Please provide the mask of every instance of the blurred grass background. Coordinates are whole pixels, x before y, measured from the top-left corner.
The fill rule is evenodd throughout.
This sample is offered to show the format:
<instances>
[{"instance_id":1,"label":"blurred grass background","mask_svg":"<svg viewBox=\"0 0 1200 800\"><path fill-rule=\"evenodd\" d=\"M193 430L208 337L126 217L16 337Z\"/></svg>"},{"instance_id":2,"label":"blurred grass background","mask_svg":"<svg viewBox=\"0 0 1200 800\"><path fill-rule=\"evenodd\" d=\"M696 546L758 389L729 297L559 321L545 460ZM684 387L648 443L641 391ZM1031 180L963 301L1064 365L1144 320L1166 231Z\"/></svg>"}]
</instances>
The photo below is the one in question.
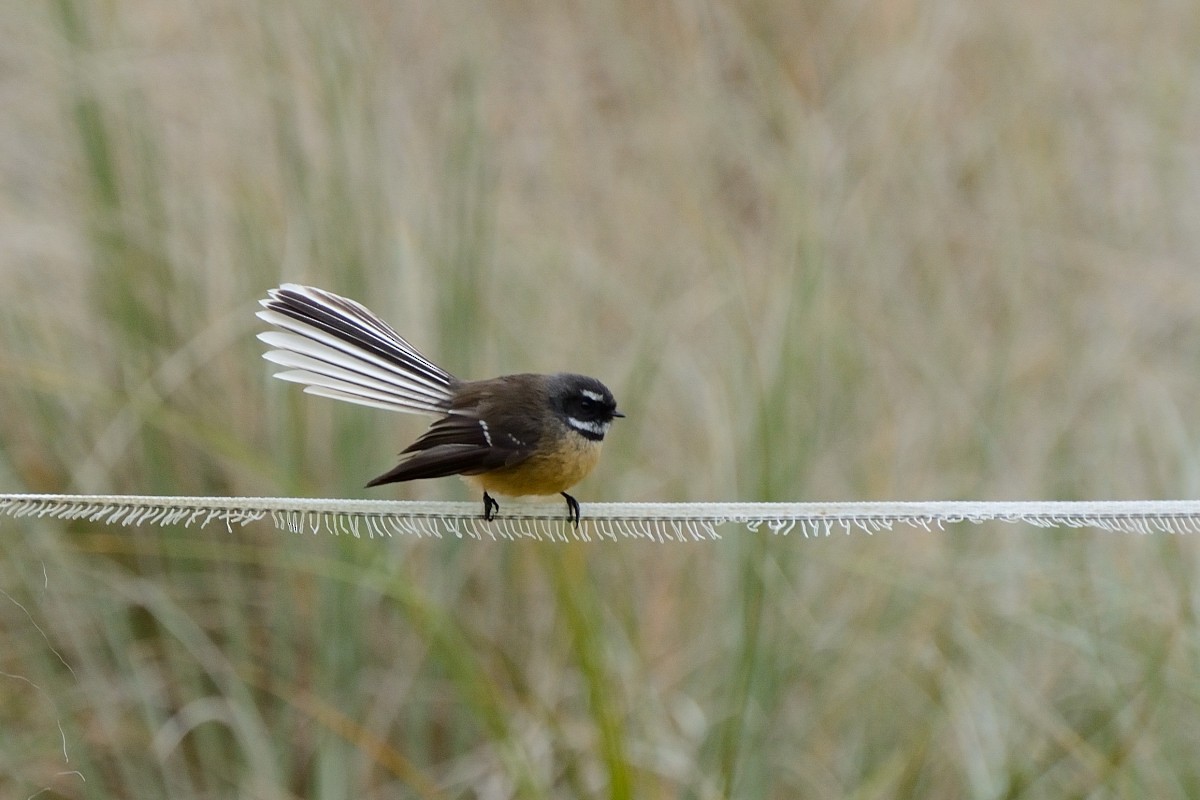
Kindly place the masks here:
<instances>
[{"instance_id":1,"label":"blurred grass background","mask_svg":"<svg viewBox=\"0 0 1200 800\"><path fill-rule=\"evenodd\" d=\"M456 375L572 369L605 379L627 412L581 500L1038 499L1195 498L1200 411L1200 8L1191 2L782 2L525 4L132 0L0 4L0 490L356 496L424 423L309 397L269 378L256 341L255 301L283 279L310 282L364 301ZM0 520L0 796L87 798L1084 798L1200 797L1200 647L1194 539L992 528L805 541L739 533L711 545L548 545L291 536L262 525L231 533ZM387 488L386 497L467 498L455 480Z\"/></svg>"}]
</instances>

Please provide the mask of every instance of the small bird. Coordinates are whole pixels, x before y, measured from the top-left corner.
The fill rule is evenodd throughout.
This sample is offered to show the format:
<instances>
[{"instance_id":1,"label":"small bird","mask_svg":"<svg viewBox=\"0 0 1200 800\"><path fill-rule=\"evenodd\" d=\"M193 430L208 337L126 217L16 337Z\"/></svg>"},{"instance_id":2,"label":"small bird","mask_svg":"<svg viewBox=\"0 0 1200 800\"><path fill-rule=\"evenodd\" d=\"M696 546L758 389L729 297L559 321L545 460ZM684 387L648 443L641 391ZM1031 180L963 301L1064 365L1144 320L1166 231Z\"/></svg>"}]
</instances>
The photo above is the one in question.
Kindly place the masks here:
<instances>
[{"instance_id":1,"label":"small bird","mask_svg":"<svg viewBox=\"0 0 1200 800\"><path fill-rule=\"evenodd\" d=\"M569 519L579 528L580 505L566 490L590 473L598 461L604 439L614 418L623 417L610 390L597 379L575 374L517 374L477 381L461 381L427 359L385 322L358 302L315 287L288 283L269 291L257 316L278 329L257 336L272 349L263 358L286 368L274 377L303 384L307 393L389 410L438 416L427 431L400 453L407 456L396 467L370 481L367 486L462 474L483 491L483 519L493 520L500 506L491 493L509 496L561 494L566 500Z\"/></svg>"}]
</instances>

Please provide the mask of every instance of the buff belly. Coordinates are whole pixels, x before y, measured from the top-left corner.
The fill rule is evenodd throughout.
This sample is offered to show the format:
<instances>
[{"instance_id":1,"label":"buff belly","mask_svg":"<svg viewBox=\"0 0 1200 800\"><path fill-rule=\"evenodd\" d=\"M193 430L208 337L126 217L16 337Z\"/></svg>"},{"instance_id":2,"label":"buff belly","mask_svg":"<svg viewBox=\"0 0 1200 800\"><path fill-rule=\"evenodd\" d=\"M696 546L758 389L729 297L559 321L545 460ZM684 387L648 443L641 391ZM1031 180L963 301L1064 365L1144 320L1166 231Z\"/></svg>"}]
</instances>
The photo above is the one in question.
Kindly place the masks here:
<instances>
[{"instance_id":1,"label":"buff belly","mask_svg":"<svg viewBox=\"0 0 1200 800\"><path fill-rule=\"evenodd\" d=\"M515 497L527 495L550 495L563 492L586 477L596 465L602 448L601 442L594 442L577 435L562 436L562 445L557 450L547 453L538 453L520 464L478 475L466 476L468 480L490 493Z\"/></svg>"}]
</instances>

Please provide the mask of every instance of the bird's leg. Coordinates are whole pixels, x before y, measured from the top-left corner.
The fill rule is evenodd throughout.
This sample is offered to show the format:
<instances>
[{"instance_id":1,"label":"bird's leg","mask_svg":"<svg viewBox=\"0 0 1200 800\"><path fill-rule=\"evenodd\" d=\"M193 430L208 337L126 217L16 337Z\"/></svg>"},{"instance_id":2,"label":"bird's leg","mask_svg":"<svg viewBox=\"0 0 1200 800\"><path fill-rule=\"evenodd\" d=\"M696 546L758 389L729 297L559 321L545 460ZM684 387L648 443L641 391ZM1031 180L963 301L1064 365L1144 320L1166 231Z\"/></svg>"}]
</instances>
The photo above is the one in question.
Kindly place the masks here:
<instances>
[{"instance_id":1,"label":"bird's leg","mask_svg":"<svg viewBox=\"0 0 1200 800\"><path fill-rule=\"evenodd\" d=\"M489 522L493 520L500 507L498 502L485 491L483 495L484 510L483 515L484 519Z\"/></svg>"},{"instance_id":2,"label":"bird's leg","mask_svg":"<svg viewBox=\"0 0 1200 800\"><path fill-rule=\"evenodd\" d=\"M560 492L566 501L568 509L568 519L573 522L575 528L578 529L580 526L580 508L576 498L565 492Z\"/></svg>"}]
</instances>

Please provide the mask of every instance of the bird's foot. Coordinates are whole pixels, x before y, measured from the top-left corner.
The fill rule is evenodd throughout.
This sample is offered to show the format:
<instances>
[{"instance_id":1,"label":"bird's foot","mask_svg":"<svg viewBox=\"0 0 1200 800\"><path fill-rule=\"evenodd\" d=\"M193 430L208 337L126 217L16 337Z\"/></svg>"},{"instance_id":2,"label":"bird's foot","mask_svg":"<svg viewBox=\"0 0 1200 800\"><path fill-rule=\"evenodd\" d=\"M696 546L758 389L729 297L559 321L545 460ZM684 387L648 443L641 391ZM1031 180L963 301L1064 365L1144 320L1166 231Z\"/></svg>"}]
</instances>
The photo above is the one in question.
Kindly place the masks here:
<instances>
[{"instance_id":1,"label":"bird's foot","mask_svg":"<svg viewBox=\"0 0 1200 800\"><path fill-rule=\"evenodd\" d=\"M566 492L560 492L566 501L568 509L568 520L572 521L577 531L580 526L580 508L576 499Z\"/></svg>"},{"instance_id":2,"label":"bird's foot","mask_svg":"<svg viewBox=\"0 0 1200 800\"><path fill-rule=\"evenodd\" d=\"M483 494L484 509L483 514L485 521L492 521L495 517L500 507L498 502L485 491Z\"/></svg>"}]
</instances>

